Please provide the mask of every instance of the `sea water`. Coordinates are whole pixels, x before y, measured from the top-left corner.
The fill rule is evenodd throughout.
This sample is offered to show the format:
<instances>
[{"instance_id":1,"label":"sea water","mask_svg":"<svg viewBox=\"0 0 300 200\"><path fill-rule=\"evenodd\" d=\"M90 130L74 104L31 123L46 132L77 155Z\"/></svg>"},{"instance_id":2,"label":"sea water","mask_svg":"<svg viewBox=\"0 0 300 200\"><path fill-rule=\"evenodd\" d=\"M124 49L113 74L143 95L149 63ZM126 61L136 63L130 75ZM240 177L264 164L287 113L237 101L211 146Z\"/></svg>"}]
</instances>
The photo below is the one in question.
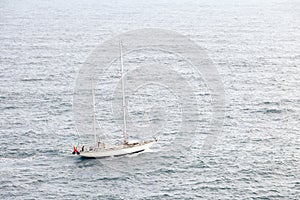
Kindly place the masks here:
<instances>
[{"instance_id":1,"label":"sea water","mask_svg":"<svg viewBox=\"0 0 300 200\"><path fill-rule=\"evenodd\" d=\"M39 1L29 0L23 1L0 1L0 138L0 199L211 199L299 199L300 195L300 143L299 139L300 101L299 83L300 71L300 45L299 2L295 0L247 1L208 1L184 0L142 1L138 0L118 1ZM210 134L212 95L203 78L195 77L183 67L180 73L189 75L194 84L199 83L194 93L197 97L197 105L192 106L190 110L182 110L171 88L161 89L163 85L155 85L143 91L145 102L135 97L133 93L127 93L128 113L128 135L135 135L132 128L134 124L147 130L147 120L155 124L154 131L158 141L149 152L127 157L85 160L71 154L73 146L81 142L84 133L77 134L73 108L73 97L79 72L93 50L106 41L125 32L144 28L153 28L169 30L185 36L202 48L217 69L224 90L223 123L209 150L203 151L205 140ZM119 80L118 70L97 84L96 98L97 122L101 128L100 139L111 142L122 141L122 119L109 115L109 103L119 96L116 88L113 98L104 94L117 87L103 87ZM145 50L124 56L126 70L147 56L155 61L155 56ZM181 112L186 112L186 123L197 123L198 129L192 133L181 132L177 125L183 121ZM172 56L165 52L158 58L160 64L167 64L173 60ZM192 111L197 108L200 114L194 116ZM134 102L140 102L139 107L132 106ZM173 82L180 81L175 76ZM130 75L125 79L130 82ZM187 87L182 85L182 91Z\"/></svg>"}]
</instances>

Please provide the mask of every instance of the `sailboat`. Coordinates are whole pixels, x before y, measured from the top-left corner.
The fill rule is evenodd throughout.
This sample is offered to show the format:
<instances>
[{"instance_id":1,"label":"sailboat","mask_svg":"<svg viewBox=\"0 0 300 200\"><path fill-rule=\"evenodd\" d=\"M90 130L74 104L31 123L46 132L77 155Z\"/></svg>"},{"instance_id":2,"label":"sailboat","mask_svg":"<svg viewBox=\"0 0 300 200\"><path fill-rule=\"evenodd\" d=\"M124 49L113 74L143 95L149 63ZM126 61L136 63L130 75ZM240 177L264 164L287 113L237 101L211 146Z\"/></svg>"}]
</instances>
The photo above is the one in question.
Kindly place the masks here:
<instances>
[{"instance_id":1,"label":"sailboat","mask_svg":"<svg viewBox=\"0 0 300 200\"><path fill-rule=\"evenodd\" d=\"M124 72L123 59L122 44L121 40L119 44L120 48L120 53L121 75L122 94L123 126L123 142L121 145L113 146L109 146L104 143L97 142L96 137L96 124L95 97L93 87L93 80L92 83L93 105L94 106L93 119L93 126L95 145L91 147L85 147L84 145L78 146L79 150L74 145L74 150L73 154L77 154L82 157L87 158L97 158L114 157L127 155L139 153L144 151L150 148L157 140L154 136L153 139L144 141L128 141L126 126L127 126L126 117L126 104L124 91L125 89L123 77Z\"/></svg>"}]
</instances>

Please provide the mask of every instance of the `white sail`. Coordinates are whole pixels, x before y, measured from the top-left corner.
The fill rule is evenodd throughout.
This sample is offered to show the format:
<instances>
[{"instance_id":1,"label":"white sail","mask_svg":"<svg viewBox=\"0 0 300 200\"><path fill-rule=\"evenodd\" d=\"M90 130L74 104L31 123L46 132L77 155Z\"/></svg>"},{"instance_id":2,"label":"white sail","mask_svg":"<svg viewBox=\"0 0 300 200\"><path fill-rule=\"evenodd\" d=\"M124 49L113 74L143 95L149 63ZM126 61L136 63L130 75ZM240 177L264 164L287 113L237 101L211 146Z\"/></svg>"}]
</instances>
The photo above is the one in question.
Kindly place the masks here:
<instances>
[{"instance_id":1,"label":"white sail","mask_svg":"<svg viewBox=\"0 0 300 200\"><path fill-rule=\"evenodd\" d=\"M126 120L126 107L125 94L124 90L125 92L124 79L124 73L123 58L122 45L122 41L120 41L119 46L120 50L120 54L121 70L121 83L122 87L121 85L122 93L122 100L123 116L123 128L124 142L122 143L126 144L127 142L127 134L126 129L127 129L126 125L127 127Z\"/></svg>"},{"instance_id":2,"label":"white sail","mask_svg":"<svg viewBox=\"0 0 300 200\"><path fill-rule=\"evenodd\" d=\"M96 132L96 115L95 100L94 87L93 78L91 81L92 92L93 104L93 126L94 138L95 146L97 145Z\"/></svg>"}]
</instances>

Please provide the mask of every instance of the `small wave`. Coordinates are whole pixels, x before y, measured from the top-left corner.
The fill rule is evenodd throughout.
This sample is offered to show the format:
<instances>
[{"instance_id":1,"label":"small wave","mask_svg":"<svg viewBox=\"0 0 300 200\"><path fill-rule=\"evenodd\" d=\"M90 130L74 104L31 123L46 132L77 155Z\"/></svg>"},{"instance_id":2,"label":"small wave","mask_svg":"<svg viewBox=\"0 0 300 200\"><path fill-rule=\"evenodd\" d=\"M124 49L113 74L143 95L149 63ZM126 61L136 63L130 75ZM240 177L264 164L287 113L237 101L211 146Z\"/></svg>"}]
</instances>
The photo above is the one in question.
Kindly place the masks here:
<instances>
[{"instance_id":1,"label":"small wave","mask_svg":"<svg viewBox=\"0 0 300 200\"><path fill-rule=\"evenodd\" d=\"M261 109L252 111L249 113L257 113L272 114L279 114L285 111L281 109L269 108L271 109L263 108Z\"/></svg>"},{"instance_id":2,"label":"small wave","mask_svg":"<svg viewBox=\"0 0 300 200\"><path fill-rule=\"evenodd\" d=\"M29 82L42 81L43 79L36 78L33 78L29 79L21 79L21 81L25 82Z\"/></svg>"},{"instance_id":3,"label":"small wave","mask_svg":"<svg viewBox=\"0 0 300 200\"><path fill-rule=\"evenodd\" d=\"M5 110L16 109L18 107L12 106L8 106L3 108Z\"/></svg>"},{"instance_id":4,"label":"small wave","mask_svg":"<svg viewBox=\"0 0 300 200\"><path fill-rule=\"evenodd\" d=\"M21 159L30 158L36 155L36 151L35 150L15 149L10 149L4 153L3 156L6 158L13 159L11 158L16 158Z\"/></svg>"},{"instance_id":5,"label":"small wave","mask_svg":"<svg viewBox=\"0 0 300 200\"><path fill-rule=\"evenodd\" d=\"M267 113L282 113L282 110L280 109L268 109L264 112Z\"/></svg>"},{"instance_id":6,"label":"small wave","mask_svg":"<svg viewBox=\"0 0 300 200\"><path fill-rule=\"evenodd\" d=\"M177 171L173 169L168 168L170 169L164 168L157 171L160 173L165 174L166 173L167 174L176 173Z\"/></svg>"},{"instance_id":7,"label":"small wave","mask_svg":"<svg viewBox=\"0 0 300 200\"><path fill-rule=\"evenodd\" d=\"M125 181L129 179L128 177L102 177L96 180L103 181L119 181L121 180Z\"/></svg>"},{"instance_id":8,"label":"small wave","mask_svg":"<svg viewBox=\"0 0 300 200\"><path fill-rule=\"evenodd\" d=\"M261 104L265 105L279 105L281 103L277 102L266 101Z\"/></svg>"}]
</instances>

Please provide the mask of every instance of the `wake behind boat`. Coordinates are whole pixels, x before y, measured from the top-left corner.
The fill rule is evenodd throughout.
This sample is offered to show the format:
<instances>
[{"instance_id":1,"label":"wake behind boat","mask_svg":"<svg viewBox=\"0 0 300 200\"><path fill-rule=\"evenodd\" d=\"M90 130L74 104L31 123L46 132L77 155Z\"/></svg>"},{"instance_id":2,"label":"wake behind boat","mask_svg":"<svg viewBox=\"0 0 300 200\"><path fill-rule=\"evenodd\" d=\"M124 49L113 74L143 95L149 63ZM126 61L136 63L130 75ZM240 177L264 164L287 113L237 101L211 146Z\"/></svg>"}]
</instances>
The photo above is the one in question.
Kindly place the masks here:
<instances>
[{"instance_id":1,"label":"wake behind boat","mask_svg":"<svg viewBox=\"0 0 300 200\"><path fill-rule=\"evenodd\" d=\"M84 145L79 145L78 147L74 146L74 150L73 153L85 158L97 158L114 157L127 155L139 153L144 151L150 148L157 140L156 138L146 141L127 141L126 122L126 107L124 89L125 88L124 83L123 77L124 71L123 62L122 43L120 40L120 55L121 73L122 95L123 120L123 138L124 136L123 144L116 146L110 146L104 143L97 142L96 137L96 119L95 102L95 98L93 86L93 79L92 82L93 106L94 106L93 121L93 125L95 145L91 147L87 147Z\"/></svg>"}]
</instances>

